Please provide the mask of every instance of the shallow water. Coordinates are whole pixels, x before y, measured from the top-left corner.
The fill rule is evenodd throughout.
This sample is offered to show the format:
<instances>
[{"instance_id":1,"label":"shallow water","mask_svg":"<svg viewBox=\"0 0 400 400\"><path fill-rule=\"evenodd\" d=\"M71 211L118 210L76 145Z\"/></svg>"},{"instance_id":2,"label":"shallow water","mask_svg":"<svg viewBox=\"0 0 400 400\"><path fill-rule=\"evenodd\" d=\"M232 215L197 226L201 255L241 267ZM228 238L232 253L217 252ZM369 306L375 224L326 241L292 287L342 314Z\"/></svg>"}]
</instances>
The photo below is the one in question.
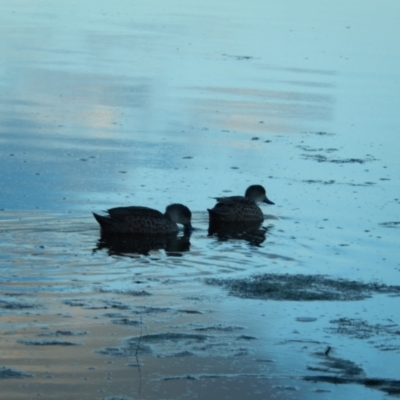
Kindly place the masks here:
<instances>
[{"instance_id":1,"label":"shallow water","mask_svg":"<svg viewBox=\"0 0 400 400\"><path fill-rule=\"evenodd\" d=\"M123 0L117 10L106 3L4 1L0 6L0 47L4 61L0 71L1 213L0 343L2 392L10 399L44 398L191 398L196 397L306 399L366 398L378 399L399 393L398 367L400 319L398 311L400 276L398 120L399 91L397 2L386 1L383 5L310 3L307 10L284 2L263 4L259 2L207 4L151 1L139 6ZM130 247L107 250L101 242L97 223L90 214L118 205L144 205L162 210L171 202L182 202L192 210L194 231L188 241L179 235L181 246L139 254ZM213 207L215 196L243 193L251 183L264 184L275 206L263 206L265 231L256 237L222 239L208 235L208 208ZM256 285L274 279L274 286L246 286L254 275Z\"/></svg>"}]
</instances>

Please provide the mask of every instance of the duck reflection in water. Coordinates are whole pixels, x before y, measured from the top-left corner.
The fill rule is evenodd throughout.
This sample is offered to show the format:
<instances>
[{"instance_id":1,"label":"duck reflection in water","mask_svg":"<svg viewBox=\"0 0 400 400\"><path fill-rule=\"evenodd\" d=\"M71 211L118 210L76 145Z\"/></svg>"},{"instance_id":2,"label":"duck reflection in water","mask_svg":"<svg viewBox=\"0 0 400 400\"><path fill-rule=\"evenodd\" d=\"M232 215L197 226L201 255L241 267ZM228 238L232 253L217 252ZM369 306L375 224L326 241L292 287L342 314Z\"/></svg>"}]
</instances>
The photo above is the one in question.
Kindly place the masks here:
<instances>
[{"instance_id":1,"label":"duck reflection in water","mask_svg":"<svg viewBox=\"0 0 400 400\"><path fill-rule=\"evenodd\" d=\"M97 243L96 250L107 250L108 255L118 255L127 256L135 254L145 255L149 255L151 251L164 250L168 256L181 256L183 252L186 252L190 250L190 234L177 235L179 233L174 233L166 235L158 235L153 236L149 235L129 234L111 234L102 232L100 238Z\"/></svg>"},{"instance_id":2,"label":"duck reflection in water","mask_svg":"<svg viewBox=\"0 0 400 400\"><path fill-rule=\"evenodd\" d=\"M256 225L252 224L225 224L225 226L209 227L208 235L216 237L220 241L227 241L231 239L247 241L250 245L256 246L260 246L266 239L267 233L272 228L272 224L266 227L261 227L260 224Z\"/></svg>"},{"instance_id":3,"label":"duck reflection in water","mask_svg":"<svg viewBox=\"0 0 400 400\"><path fill-rule=\"evenodd\" d=\"M260 245L265 239L266 232L271 227L265 228L260 227L265 219L262 211L256 203L262 202L271 205L275 204L267 197L265 188L260 185L252 185L246 189L245 196L240 196L220 197L216 198L217 202L213 209L208 209L209 217L209 235L217 234L220 240L226 240L230 238L248 240L251 244Z\"/></svg>"},{"instance_id":4,"label":"duck reflection in water","mask_svg":"<svg viewBox=\"0 0 400 400\"><path fill-rule=\"evenodd\" d=\"M148 254L150 250L164 249L169 254L177 253L190 250L190 234L193 229L191 223L191 211L185 206L181 204L171 204L166 209L164 214L156 210L146 207L135 206L127 207L118 207L107 210L107 215L103 216L93 213L94 217L100 225L101 229L101 237L98 243L97 249L109 248L109 254L120 254L129 253ZM184 227L184 236L177 237L179 229L177 224L182 224Z\"/></svg>"}]
</instances>

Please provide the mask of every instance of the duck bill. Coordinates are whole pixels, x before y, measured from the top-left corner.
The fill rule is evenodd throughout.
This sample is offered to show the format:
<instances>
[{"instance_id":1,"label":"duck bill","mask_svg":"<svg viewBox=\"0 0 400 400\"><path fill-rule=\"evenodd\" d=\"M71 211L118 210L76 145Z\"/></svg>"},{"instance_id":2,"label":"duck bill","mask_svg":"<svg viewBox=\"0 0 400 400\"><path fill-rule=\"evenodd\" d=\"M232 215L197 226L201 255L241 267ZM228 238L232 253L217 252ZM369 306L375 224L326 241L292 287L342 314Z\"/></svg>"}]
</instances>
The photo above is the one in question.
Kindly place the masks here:
<instances>
[{"instance_id":1,"label":"duck bill","mask_svg":"<svg viewBox=\"0 0 400 400\"><path fill-rule=\"evenodd\" d=\"M275 203L270 200L266 197L264 201L263 202L267 204L274 205Z\"/></svg>"},{"instance_id":2,"label":"duck bill","mask_svg":"<svg viewBox=\"0 0 400 400\"><path fill-rule=\"evenodd\" d=\"M184 232L185 234L189 234L194 231L194 229L192 225L190 224L186 225L184 227Z\"/></svg>"}]
</instances>

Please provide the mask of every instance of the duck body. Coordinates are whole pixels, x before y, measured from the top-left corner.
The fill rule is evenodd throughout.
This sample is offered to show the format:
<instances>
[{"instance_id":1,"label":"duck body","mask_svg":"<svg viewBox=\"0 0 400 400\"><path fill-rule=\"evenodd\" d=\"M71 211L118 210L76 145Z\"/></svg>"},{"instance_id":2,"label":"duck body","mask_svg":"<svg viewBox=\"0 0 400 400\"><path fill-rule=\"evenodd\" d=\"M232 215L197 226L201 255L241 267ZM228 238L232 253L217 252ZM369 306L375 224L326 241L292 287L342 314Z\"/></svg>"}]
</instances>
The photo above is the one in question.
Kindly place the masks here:
<instances>
[{"instance_id":1,"label":"duck body","mask_svg":"<svg viewBox=\"0 0 400 400\"><path fill-rule=\"evenodd\" d=\"M262 210L258 207L257 202L263 202L269 204L275 204L267 198L265 189L260 185L251 185L246 191L245 196L240 196L220 197L216 198L217 202L213 209L208 209L210 220L210 226L214 227L223 224L248 224L253 225L263 223L264 217Z\"/></svg>"},{"instance_id":2,"label":"duck body","mask_svg":"<svg viewBox=\"0 0 400 400\"><path fill-rule=\"evenodd\" d=\"M213 209L208 209L210 220L216 222L238 223L242 222L255 223L261 223L264 219L263 213L254 201L241 197L236 198L236 197L219 199Z\"/></svg>"},{"instance_id":3,"label":"duck body","mask_svg":"<svg viewBox=\"0 0 400 400\"><path fill-rule=\"evenodd\" d=\"M118 207L107 210L107 215L103 216L93 213L95 218L101 227L102 233L123 234L163 235L165 235L177 233L179 229L177 223L182 224L187 232L192 229L191 222L191 212L187 207L181 204L172 204L167 207L164 214L157 210L146 207L138 206L122 207Z\"/></svg>"}]
</instances>

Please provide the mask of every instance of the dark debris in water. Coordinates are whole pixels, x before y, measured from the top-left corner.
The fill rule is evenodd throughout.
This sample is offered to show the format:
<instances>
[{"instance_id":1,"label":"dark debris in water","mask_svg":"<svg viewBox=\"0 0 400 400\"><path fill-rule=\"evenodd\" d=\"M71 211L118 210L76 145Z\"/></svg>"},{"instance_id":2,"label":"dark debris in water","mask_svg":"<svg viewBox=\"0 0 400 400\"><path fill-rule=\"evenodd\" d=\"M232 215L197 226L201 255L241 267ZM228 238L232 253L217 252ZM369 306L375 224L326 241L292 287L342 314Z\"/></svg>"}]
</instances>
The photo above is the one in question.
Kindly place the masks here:
<instances>
[{"instance_id":1,"label":"dark debris in water","mask_svg":"<svg viewBox=\"0 0 400 400\"><path fill-rule=\"evenodd\" d=\"M264 274L242 279L220 279L210 278L205 280L206 284L221 286L229 290L230 294L243 298L252 298L270 300L311 301L319 300L332 301L349 301L365 299L376 293L390 293L400 295L400 286L392 286L375 283L365 283L342 279L334 279L319 275L300 275L278 274Z\"/></svg>"},{"instance_id":2,"label":"dark debris in water","mask_svg":"<svg viewBox=\"0 0 400 400\"><path fill-rule=\"evenodd\" d=\"M2 366L4 367L0 367L0 379L17 378L23 378L32 377L33 375L14 369L6 367Z\"/></svg>"}]
</instances>

